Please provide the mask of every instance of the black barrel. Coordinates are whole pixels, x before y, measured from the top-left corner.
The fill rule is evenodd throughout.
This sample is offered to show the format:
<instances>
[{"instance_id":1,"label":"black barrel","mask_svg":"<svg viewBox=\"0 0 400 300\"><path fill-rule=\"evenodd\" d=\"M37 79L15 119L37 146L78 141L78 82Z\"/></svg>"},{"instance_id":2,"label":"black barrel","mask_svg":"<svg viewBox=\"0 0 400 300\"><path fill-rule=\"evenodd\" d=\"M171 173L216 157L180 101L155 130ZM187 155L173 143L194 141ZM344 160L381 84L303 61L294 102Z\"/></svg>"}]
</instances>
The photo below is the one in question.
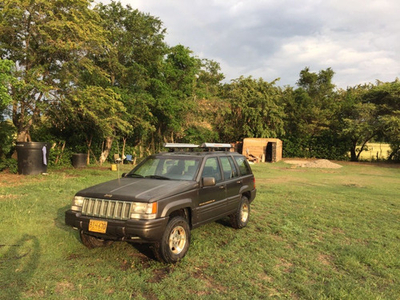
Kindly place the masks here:
<instances>
[{"instance_id":1,"label":"black barrel","mask_svg":"<svg viewBox=\"0 0 400 300\"><path fill-rule=\"evenodd\" d=\"M47 172L48 159L49 155L49 147L48 143L38 142L17 142L16 146L18 157L18 173L25 175L35 175L45 173Z\"/></svg>"},{"instance_id":2,"label":"black barrel","mask_svg":"<svg viewBox=\"0 0 400 300\"><path fill-rule=\"evenodd\" d=\"M87 166L87 154L83 153L74 153L76 154L72 154L72 164L74 168L83 168Z\"/></svg>"}]
</instances>

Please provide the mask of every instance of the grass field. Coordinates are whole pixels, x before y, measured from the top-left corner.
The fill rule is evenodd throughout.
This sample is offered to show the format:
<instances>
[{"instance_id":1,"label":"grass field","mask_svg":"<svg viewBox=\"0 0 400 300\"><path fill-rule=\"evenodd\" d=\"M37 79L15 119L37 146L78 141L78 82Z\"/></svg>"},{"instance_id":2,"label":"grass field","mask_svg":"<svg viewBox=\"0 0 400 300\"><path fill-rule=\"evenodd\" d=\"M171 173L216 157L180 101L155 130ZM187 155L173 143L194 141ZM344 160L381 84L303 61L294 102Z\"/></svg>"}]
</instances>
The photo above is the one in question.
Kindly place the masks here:
<instances>
[{"instance_id":1,"label":"grass field","mask_svg":"<svg viewBox=\"0 0 400 300\"><path fill-rule=\"evenodd\" d=\"M379 143L367 143L367 150L363 151L360 156L360 160L372 161L375 160L384 160L388 158L388 153L390 153L391 149L389 144Z\"/></svg>"},{"instance_id":2,"label":"grass field","mask_svg":"<svg viewBox=\"0 0 400 300\"><path fill-rule=\"evenodd\" d=\"M368 164L346 164L340 169L314 169L298 168L281 162L274 164L258 164L252 166L257 180L258 195L253 203L249 226L241 230L235 230L228 225L228 219L206 225L193 231L191 247L185 259L176 265L165 265L154 260L146 247L120 242L105 248L88 250L79 242L78 233L64 224L64 212L69 208L71 198L77 190L116 177L117 172L96 168L50 171L48 176L22 176L0 173L0 299L251 299L400 299L400 168Z\"/></svg>"}]
</instances>

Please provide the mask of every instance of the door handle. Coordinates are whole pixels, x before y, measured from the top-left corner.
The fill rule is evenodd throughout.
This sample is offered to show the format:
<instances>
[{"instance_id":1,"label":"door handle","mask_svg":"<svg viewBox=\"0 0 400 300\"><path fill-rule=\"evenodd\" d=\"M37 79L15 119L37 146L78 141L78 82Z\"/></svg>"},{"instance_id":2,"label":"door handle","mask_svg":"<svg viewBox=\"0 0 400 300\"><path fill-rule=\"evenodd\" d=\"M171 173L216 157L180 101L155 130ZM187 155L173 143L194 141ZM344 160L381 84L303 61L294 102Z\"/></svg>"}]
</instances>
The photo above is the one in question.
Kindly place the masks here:
<instances>
[{"instance_id":1,"label":"door handle","mask_svg":"<svg viewBox=\"0 0 400 300\"><path fill-rule=\"evenodd\" d=\"M235 182L238 184L241 184L242 182L243 181L239 180Z\"/></svg>"},{"instance_id":2,"label":"door handle","mask_svg":"<svg viewBox=\"0 0 400 300\"><path fill-rule=\"evenodd\" d=\"M218 187L221 189L225 189L225 187L226 186L222 185Z\"/></svg>"}]
</instances>

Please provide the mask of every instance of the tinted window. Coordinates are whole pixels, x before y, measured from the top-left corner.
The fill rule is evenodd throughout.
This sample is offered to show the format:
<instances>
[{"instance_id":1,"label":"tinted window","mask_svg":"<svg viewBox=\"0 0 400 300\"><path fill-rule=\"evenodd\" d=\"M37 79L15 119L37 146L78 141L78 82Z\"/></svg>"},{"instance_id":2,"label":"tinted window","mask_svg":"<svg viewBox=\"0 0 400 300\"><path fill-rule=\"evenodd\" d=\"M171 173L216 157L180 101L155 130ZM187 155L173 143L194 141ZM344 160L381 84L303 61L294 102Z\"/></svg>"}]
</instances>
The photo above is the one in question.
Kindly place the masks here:
<instances>
[{"instance_id":1,"label":"tinted window","mask_svg":"<svg viewBox=\"0 0 400 300\"><path fill-rule=\"evenodd\" d=\"M237 177L238 176L238 172L231 157L220 157L222 168L224 175L224 179L226 180Z\"/></svg>"},{"instance_id":2,"label":"tinted window","mask_svg":"<svg viewBox=\"0 0 400 300\"><path fill-rule=\"evenodd\" d=\"M245 157L241 156L234 156L235 160L239 168L241 175L248 175L252 173L249 165Z\"/></svg>"},{"instance_id":3,"label":"tinted window","mask_svg":"<svg viewBox=\"0 0 400 300\"><path fill-rule=\"evenodd\" d=\"M205 163L203 171L202 177L214 177L216 182L217 182L221 181L222 177L221 178L221 173L219 165L218 160L217 158L208 158Z\"/></svg>"}]
</instances>

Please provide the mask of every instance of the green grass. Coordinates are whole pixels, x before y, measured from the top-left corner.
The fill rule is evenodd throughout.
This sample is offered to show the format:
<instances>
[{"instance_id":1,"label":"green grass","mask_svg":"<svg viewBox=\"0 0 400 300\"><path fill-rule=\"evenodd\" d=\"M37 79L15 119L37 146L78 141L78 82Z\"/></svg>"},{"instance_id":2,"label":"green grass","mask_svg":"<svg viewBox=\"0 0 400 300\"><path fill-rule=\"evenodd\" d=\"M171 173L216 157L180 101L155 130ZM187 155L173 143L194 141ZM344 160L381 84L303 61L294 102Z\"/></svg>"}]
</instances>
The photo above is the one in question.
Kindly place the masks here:
<instances>
[{"instance_id":1,"label":"green grass","mask_svg":"<svg viewBox=\"0 0 400 300\"><path fill-rule=\"evenodd\" d=\"M69 208L71 199L77 190L116 177L117 173L106 169L90 168L79 170L50 170L49 176L21 176L0 174L0 299L220 299L398 299L400 290L400 169L368 164L346 164L342 169L314 169L296 168L282 163L252 165L257 181L258 195L253 203L249 225L240 231L231 228L227 219L208 224L193 231L191 246L185 260L175 265L166 265L155 261L147 247L120 242L106 248L88 250L79 242L78 233L64 224L64 212Z\"/></svg>"}]
</instances>

